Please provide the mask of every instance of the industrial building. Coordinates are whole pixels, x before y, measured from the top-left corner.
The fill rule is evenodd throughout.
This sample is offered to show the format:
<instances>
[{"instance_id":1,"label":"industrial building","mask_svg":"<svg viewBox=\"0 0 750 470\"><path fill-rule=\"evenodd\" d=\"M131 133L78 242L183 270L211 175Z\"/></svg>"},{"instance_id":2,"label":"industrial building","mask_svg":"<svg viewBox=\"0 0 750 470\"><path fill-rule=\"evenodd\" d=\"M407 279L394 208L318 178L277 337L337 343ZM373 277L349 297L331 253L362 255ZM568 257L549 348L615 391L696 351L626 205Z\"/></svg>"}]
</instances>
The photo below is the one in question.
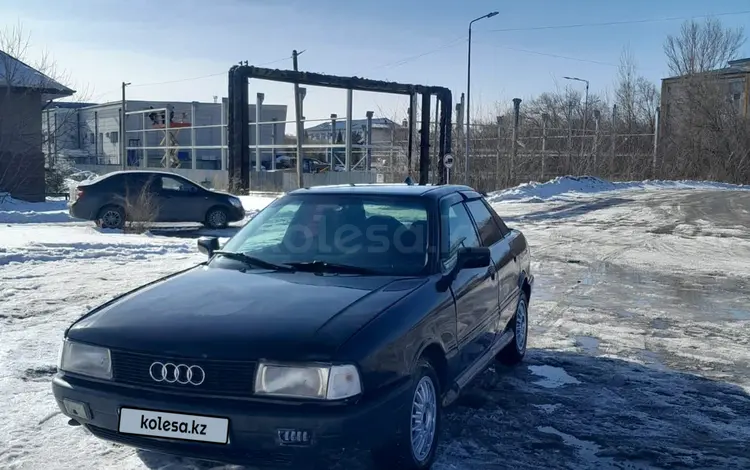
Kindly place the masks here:
<instances>
[{"instance_id":1,"label":"industrial building","mask_svg":"<svg viewBox=\"0 0 750 470\"><path fill-rule=\"evenodd\" d=\"M202 170L226 170L226 127L228 107L224 98L219 102L126 101L125 138L125 147L127 167L158 168L172 168ZM120 140L120 121L122 101L99 104L83 104L61 103L47 109L43 118L43 133L50 136L43 152L67 159L74 165L123 165L123 147ZM287 105L264 104L261 108L261 145L274 145L283 143L287 117ZM250 132L251 145L255 145L255 131ZM255 117L255 105L250 105L250 116ZM168 114L172 117L168 124L162 119Z\"/></svg>"}]
</instances>

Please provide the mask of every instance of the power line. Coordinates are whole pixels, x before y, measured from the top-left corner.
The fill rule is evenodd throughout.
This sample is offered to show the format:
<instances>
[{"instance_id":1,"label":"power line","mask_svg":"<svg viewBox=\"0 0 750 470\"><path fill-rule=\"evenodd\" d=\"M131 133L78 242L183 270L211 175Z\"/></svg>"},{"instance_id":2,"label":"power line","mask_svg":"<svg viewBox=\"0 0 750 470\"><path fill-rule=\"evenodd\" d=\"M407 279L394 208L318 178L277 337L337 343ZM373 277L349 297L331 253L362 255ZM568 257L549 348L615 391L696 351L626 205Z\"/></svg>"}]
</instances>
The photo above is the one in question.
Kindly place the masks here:
<instances>
[{"instance_id":1,"label":"power line","mask_svg":"<svg viewBox=\"0 0 750 470\"><path fill-rule=\"evenodd\" d=\"M560 25L539 26L483 30L479 32L504 32L527 31L582 28L583 27L610 26L670 21L725 16L734 16L750 14L750 10L744 10L740 11L719 13L708 15L701 15L676 17L668 17L634 20L628 20ZM407 57L375 67L369 70L374 70L382 68L393 68L401 66L418 59L456 46L461 42L467 39L467 36L462 36L444 44L434 49L429 50L422 53ZM525 53L540 55L576 61L585 62L601 65L618 67L616 64L577 58L528 50L511 48L502 46L497 46L507 49Z\"/></svg>"},{"instance_id":2,"label":"power line","mask_svg":"<svg viewBox=\"0 0 750 470\"><path fill-rule=\"evenodd\" d=\"M146 83L129 85L129 87L138 87L153 86L184 82L198 80L206 78L215 77L220 75L224 75L228 72L222 72L218 73L200 76L173 80L169 81Z\"/></svg>"},{"instance_id":3,"label":"power line","mask_svg":"<svg viewBox=\"0 0 750 470\"><path fill-rule=\"evenodd\" d=\"M148 83L138 84L129 85L129 87L137 87L154 86L161 85L191 81L214 77L228 74L225 70L222 72L216 73L202 76L179 79L168 81ZM283 58L268 62L255 65L254 66L260 67L277 63L290 59L291 59L291 55Z\"/></svg>"},{"instance_id":4,"label":"power line","mask_svg":"<svg viewBox=\"0 0 750 470\"><path fill-rule=\"evenodd\" d=\"M614 63L605 62L587 59L578 58L550 53L546 53L542 52L524 49L514 48L513 47L494 45L496 47L513 51L544 56L549 57L589 63L600 65L615 67L619 67L619 65Z\"/></svg>"},{"instance_id":5,"label":"power line","mask_svg":"<svg viewBox=\"0 0 750 470\"><path fill-rule=\"evenodd\" d=\"M384 68L388 68L397 67L405 64L425 56L433 54L456 46L461 42L467 39L467 36L463 36L443 44L434 49L429 50L415 55L406 57L401 59L374 67L369 70L374 70Z\"/></svg>"},{"instance_id":6,"label":"power line","mask_svg":"<svg viewBox=\"0 0 750 470\"><path fill-rule=\"evenodd\" d=\"M654 18L648 19L615 21L588 23L582 23L563 25L555 25L509 28L483 30L480 32L506 32L529 31L543 30L566 29L580 28L585 27L610 26L647 23L693 19L723 16L736 16L750 14L750 10L741 10L743 11L728 12L712 14L691 16Z\"/></svg>"}]
</instances>

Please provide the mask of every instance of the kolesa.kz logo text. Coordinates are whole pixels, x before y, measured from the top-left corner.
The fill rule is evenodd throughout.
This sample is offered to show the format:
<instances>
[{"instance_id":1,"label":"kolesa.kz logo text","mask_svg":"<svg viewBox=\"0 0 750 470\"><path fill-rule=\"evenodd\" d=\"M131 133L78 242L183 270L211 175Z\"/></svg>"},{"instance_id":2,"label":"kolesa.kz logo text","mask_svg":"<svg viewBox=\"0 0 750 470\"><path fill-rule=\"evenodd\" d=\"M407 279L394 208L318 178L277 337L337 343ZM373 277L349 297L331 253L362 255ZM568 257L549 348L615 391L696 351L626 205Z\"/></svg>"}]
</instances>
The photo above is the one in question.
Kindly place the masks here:
<instances>
[{"instance_id":1,"label":"kolesa.kz logo text","mask_svg":"<svg viewBox=\"0 0 750 470\"><path fill-rule=\"evenodd\" d=\"M191 424L187 422L171 421L164 420L160 417L150 419L142 415L140 423L141 429L155 430L159 430L167 432L175 432L191 434L206 435L206 425L197 423L193 420Z\"/></svg>"}]
</instances>

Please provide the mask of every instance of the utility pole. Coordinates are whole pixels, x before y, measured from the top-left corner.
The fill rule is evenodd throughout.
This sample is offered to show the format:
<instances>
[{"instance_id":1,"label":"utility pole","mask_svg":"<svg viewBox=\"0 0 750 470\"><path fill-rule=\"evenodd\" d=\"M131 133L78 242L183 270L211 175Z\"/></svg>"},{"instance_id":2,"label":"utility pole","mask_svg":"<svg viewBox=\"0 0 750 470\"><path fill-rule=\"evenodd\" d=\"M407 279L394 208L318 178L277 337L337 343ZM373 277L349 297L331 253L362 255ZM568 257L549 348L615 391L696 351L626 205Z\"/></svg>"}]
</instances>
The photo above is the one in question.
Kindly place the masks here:
<instances>
[{"instance_id":1,"label":"utility pole","mask_svg":"<svg viewBox=\"0 0 750 470\"><path fill-rule=\"evenodd\" d=\"M584 152L584 148L588 121L587 122L588 108L589 84L588 80L576 77L565 76L564 79L569 80L583 82L585 83L585 98L584 102L583 125L583 129L581 137L581 155L583 158Z\"/></svg>"},{"instance_id":2,"label":"utility pole","mask_svg":"<svg viewBox=\"0 0 750 470\"><path fill-rule=\"evenodd\" d=\"M303 161L302 140L304 137L304 132L302 118L302 109L299 83L295 80L294 85L294 96L296 120L296 132L297 136L296 143L297 163L296 168L297 170L298 186L300 188L304 187L303 174ZM298 54L297 50L293 50L292 54L293 64L293 69L296 73L298 70Z\"/></svg>"},{"instance_id":3,"label":"utility pole","mask_svg":"<svg viewBox=\"0 0 750 470\"><path fill-rule=\"evenodd\" d=\"M122 82L121 112L120 127L120 138L119 142L120 146L121 164L122 170L125 170L127 165L126 144L126 87L131 83Z\"/></svg>"},{"instance_id":4,"label":"utility pole","mask_svg":"<svg viewBox=\"0 0 750 470\"><path fill-rule=\"evenodd\" d=\"M656 178L657 164L658 149L659 137L660 115L660 108L658 105L655 110L654 123L654 133L653 150L652 173L653 177Z\"/></svg>"},{"instance_id":5,"label":"utility pole","mask_svg":"<svg viewBox=\"0 0 750 470\"><path fill-rule=\"evenodd\" d=\"M467 66L467 84L466 99L464 111L466 119L465 148L465 152L466 152L464 164L465 168L465 180L466 184L470 184L469 175L469 157L471 144L470 143L470 99L471 77L471 55L472 33L472 24L480 20L493 17L499 14L498 10L487 14L473 20L469 24Z\"/></svg>"}]
</instances>

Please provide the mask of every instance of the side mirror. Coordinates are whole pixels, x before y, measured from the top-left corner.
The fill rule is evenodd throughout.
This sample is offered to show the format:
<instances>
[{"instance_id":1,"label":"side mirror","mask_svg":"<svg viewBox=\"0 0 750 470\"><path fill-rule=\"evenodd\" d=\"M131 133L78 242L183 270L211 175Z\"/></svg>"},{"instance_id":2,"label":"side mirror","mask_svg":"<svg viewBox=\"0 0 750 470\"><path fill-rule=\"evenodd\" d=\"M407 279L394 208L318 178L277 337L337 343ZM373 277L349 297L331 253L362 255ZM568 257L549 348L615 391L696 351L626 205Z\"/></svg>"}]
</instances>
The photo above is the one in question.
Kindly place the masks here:
<instances>
[{"instance_id":1,"label":"side mirror","mask_svg":"<svg viewBox=\"0 0 750 470\"><path fill-rule=\"evenodd\" d=\"M437 289L442 292L448 289L451 284L455 279L459 271L463 269L469 269L487 267L491 265L491 250L487 247L466 247L458 249L456 262L451 271L445 274L437 283Z\"/></svg>"},{"instance_id":2,"label":"side mirror","mask_svg":"<svg viewBox=\"0 0 750 470\"><path fill-rule=\"evenodd\" d=\"M459 270L464 268L469 269L487 267L491 264L491 253L489 247L465 247L459 249L457 255L457 267Z\"/></svg>"},{"instance_id":3,"label":"side mirror","mask_svg":"<svg viewBox=\"0 0 750 470\"><path fill-rule=\"evenodd\" d=\"M212 253L220 248L219 241L217 237L212 237L202 236L204 237L199 237L197 241L198 249L201 253L206 254L209 258L214 254Z\"/></svg>"}]
</instances>

